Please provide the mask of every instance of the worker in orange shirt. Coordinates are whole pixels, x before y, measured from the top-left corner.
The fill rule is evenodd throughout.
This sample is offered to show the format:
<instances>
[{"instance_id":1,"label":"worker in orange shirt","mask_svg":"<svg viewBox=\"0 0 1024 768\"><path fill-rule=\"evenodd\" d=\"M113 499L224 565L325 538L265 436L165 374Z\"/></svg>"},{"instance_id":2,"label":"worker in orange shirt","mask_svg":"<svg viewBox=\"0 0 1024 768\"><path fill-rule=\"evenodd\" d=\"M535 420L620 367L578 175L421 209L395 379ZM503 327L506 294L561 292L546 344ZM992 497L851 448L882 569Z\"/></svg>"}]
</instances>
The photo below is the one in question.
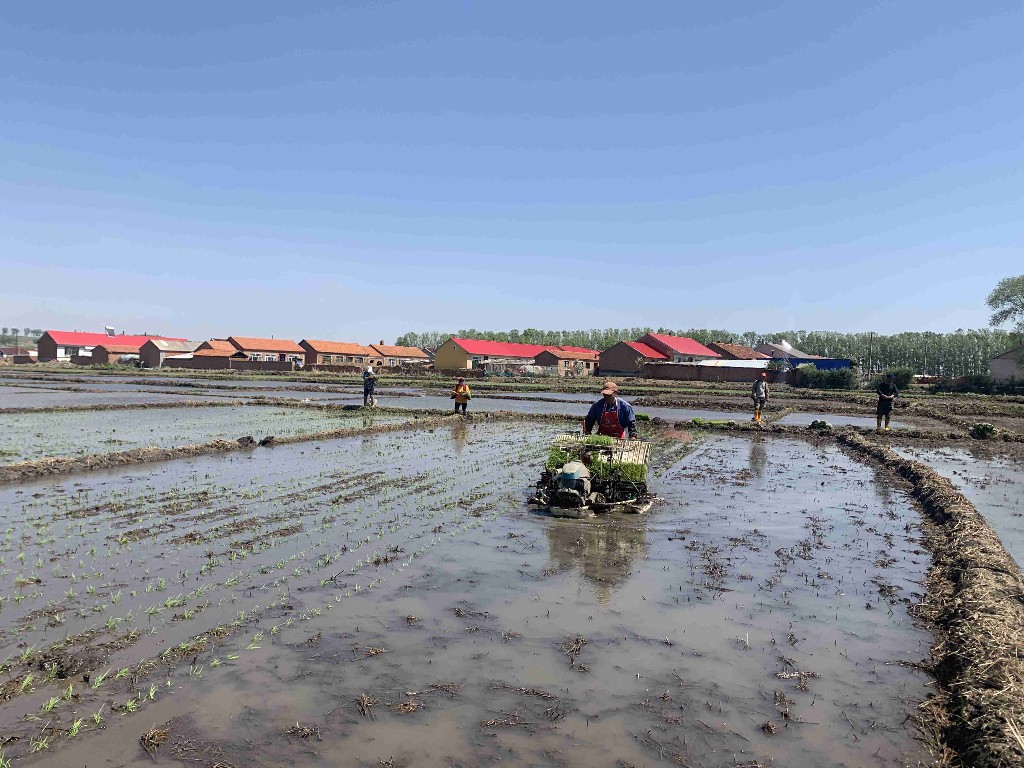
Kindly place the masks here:
<instances>
[{"instance_id":1,"label":"worker in orange shirt","mask_svg":"<svg viewBox=\"0 0 1024 768\"><path fill-rule=\"evenodd\" d=\"M463 377L458 377L457 381L451 392L451 399L455 399L455 413L459 414L461 408L462 415L465 416L468 403L472 396L470 388Z\"/></svg>"}]
</instances>

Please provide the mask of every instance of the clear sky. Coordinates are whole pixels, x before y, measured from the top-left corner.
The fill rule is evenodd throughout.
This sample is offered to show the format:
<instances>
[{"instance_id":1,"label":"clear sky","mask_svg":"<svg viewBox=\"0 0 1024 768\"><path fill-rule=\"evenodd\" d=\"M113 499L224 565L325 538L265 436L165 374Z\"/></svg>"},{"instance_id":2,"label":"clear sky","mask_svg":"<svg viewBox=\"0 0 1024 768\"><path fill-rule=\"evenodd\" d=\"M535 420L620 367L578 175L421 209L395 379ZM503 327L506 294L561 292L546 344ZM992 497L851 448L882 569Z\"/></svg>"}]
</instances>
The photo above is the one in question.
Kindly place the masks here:
<instances>
[{"instance_id":1,"label":"clear sky","mask_svg":"<svg viewBox=\"0 0 1024 768\"><path fill-rule=\"evenodd\" d=\"M7 325L159 332L201 338L231 334L374 341L414 330L651 326L747 329L948 330L986 325L985 297L1001 277L1024 272L1024 10L1019 2L523 2L75 2L5 3L0 16L0 318Z\"/></svg>"}]
</instances>

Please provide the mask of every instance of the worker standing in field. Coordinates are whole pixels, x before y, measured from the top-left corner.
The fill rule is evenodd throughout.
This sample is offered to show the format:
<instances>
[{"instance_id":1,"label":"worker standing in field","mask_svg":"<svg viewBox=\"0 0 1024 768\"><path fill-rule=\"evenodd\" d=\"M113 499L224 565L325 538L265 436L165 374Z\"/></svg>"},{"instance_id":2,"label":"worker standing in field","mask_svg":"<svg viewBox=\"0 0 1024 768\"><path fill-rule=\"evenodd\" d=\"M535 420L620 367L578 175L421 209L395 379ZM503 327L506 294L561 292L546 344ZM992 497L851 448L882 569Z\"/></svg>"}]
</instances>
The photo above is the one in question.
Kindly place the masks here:
<instances>
[{"instance_id":1,"label":"worker standing in field","mask_svg":"<svg viewBox=\"0 0 1024 768\"><path fill-rule=\"evenodd\" d=\"M470 388L463 377L458 377L457 381L451 392L451 398L455 400L455 413L459 414L461 407L461 413L465 416L468 403L472 396Z\"/></svg>"},{"instance_id":2,"label":"worker standing in field","mask_svg":"<svg viewBox=\"0 0 1024 768\"><path fill-rule=\"evenodd\" d=\"M876 426L876 432L882 432L882 424L884 418L884 431L890 431L890 421L895 399L899 393L892 373L887 373L884 379L879 385L876 391L878 396L878 400L876 414L877 419Z\"/></svg>"},{"instance_id":3,"label":"worker standing in field","mask_svg":"<svg viewBox=\"0 0 1024 768\"><path fill-rule=\"evenodd\" d=\"M762 419L762 412L769 398L768 373L762 371L760 375L753 383L751 395L754 405L755 412L752 421L760 423Z\"/></svg>"},{"instance_id":4,"label":"worker standing in field","mask_svg":"<svg viewBox=\"0 0 1024 768\"><path fill-rule=\"evenodd\" d=\"M376 375L372 366L368 366L363 374L363 383L364 407L375 406L375 391Z\"/></svg>"},{"instance_id":5,"label":"worker standing in field","mask_svg":"<svg viewBox=\"0 0 1024 768\"><path fill-rule=\"evenodd\" d=\"M618 389L616 382L606 381L601 393L603 398L594 403L587 415L584 426L585 435L591 433L595 425L599 426L597 434L622 439L627 432L631 439L637 439L637 429L636 418L631 405L627 402L617 397Z\"/></svg>"}]
</instances>

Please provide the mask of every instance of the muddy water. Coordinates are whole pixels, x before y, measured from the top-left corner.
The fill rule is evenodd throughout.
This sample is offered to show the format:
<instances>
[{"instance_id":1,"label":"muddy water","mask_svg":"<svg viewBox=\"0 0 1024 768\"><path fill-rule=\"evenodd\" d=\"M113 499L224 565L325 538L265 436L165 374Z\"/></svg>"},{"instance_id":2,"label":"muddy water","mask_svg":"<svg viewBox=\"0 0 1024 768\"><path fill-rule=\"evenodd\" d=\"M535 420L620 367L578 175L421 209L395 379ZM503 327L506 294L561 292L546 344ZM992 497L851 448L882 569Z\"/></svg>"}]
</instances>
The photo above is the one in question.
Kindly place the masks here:
<instances>
[{"instance_id":1,"label":"muddy water","mask_svg":"<svg viewBox=\"0 0 1024 768\"><path fill-rule=\"evenodd\" d=\"M174 507L102 510L89 517L79 551L87 571L107 568L84 548L128 517L152 528L162 520L176 526L113 556L125 581L144 584L225 549L216 510L245 493L246 515L265 517L282 508L307 528L200 578L212 582L206 609L186 621L154 616L155 633L103 663L116 667L210 629L241 610L253 611L223 644L136 681L126 678L53 710L59 729L104 701L119 702L157 682L155 697L144 695L139 714L111 714L72 740L58 735L45 754L24 762L42 766L128 766L150 761L137 741L152 725L172 721L159 763L316 766L445 765L735 765L840 766L925 764L925 755L904 720L927 691L927 678L897 662L924 658L931 638L908 620L904 601L916 601L928 559L913 537L917 515L904 497L842 453L793 441L713 436L682 460L677 445L657 443L661 471L651 482L663 499L646 518L552 520L524 507L524 485L539 469L549 428L458 425L426 434L350 439L312 447L286 446L242 459L209 458L130 473L92 476L86 494L131 504L130 488L155 496L187 484L207 490L203 514L177 520ZM1 498L21 520L50 520L58 541L64 541L60 514L91 510L88 501L49 502L33 494L76 489L67 483L24 485L21 496ZM8 703L0 713L0 730L28 738L45 726L15 720L53 695L43 689ZM368 470L377 471L367 495L307 492ZM212 534L205 542L172 544L189 527ZM324 554L366 539L367 544L320 567ZM367 551L386 554L397 546L396 557L367 566ZM20 542L34 529L28 522L15 533ZM314 730L286 734L297 723Z\"/></svg>"},{"instance_id":2,"label":"muddy water","mask_svg":"<svg viewBox=\"0 0 1024 768\"><path fill-rule=\"evenodd\" d=\"M981 512L1000 538L1005 548L1018 564L1024 567L1024 465L1003 457L994 456L984 449L971 451L960 449L948 449L928 450L894 447L894 451L907 458L913 458L926 464L951 481L974 505Z\"/></svg>"},{"instance_id":3,"label":"muddy water","mask_svg":"<svg viewBox=\"0 0 1024 768\"><path fill-rule=\"evenodd\" d=\"M786 425L807 426L816 420L822 420L836 426L875 427L877 423L875 417L845 415L839 414L797 413L792 413L778 420L779 424ZM892 420L890 424L892 428L908 428L908 423Z\"/></svg>"},{"instance_id":4,"label":"muddy water","mask_svg":"<svg viewBox=\"0 0 1024 768\"><path fill-rule=\"evenodd\" d=\"M259 440L269 435L281 437L351 427L365 427L405 420L403 415L376 412L334 413L317 410L256 406L174 409L136 409L121 413L99 411L14 414L0 414L0 464L47 457L77 456L150 447L166 448L204 443L216 439L235 439L247 435Z\"/></svg>"}]
</instances>

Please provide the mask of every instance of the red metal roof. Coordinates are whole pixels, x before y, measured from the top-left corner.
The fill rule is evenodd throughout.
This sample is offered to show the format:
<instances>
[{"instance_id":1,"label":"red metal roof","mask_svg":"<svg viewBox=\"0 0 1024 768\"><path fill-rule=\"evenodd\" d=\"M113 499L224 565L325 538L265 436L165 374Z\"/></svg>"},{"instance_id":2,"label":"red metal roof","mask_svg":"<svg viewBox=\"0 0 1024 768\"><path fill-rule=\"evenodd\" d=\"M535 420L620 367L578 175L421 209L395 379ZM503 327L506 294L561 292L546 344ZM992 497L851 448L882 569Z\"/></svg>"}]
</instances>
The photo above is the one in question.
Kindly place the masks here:
<instances>
[{"instance_id":1,"label":"red metal roof","mask_svg":"<svg viewBox=\"0 0 1024 768\"><path fill-rule=\"evenodd\" d=\"M58 345L67 346L92 347L108 343L126 346L134 346L139 348L148 341L152 339L159 339L175 341L187 341L187 339L175 337L120 335L112 336L102 333L72 332L47 330L44 335L48 335Z\"/></svg>"},{"instance_id":2,"label":"red metal roof","mask_svg":"<svg viewBox=\"0 0 1024 768\"><path fill-rule=\"evenodd\" d=\"M304 345L314 352L321 354L338 354L351 356L355 355L360 356L376 356L376 352L371 347L355 343L330 341L326 340L311 340L303 339L299 346Z\"/></svg>"},{"instance_id":3,"label":"red metal roof","mask_svg":"<svg viewBox=\"0 0 1024 768\"><path fill-rule=\"evenodd\" d=\"M640 342L634 342L626 341L625 344L646 358L658 360L664 360L668 359L666 355L663 354L654 348Z\"/></svg>"},{"instance_id":4,"label":"red metal roof","mask_svg":"<svg viewBox=\"0 0 1024 768\"><path fill-rule=\"evenodd\" d=\"M268 339L264 338L231 336L227 339L237 348L246 352L296 353L304 354L305 350L293 341L281 339Z\"/></svg>"},{"instance_id":5,"label":"red metal roof","mask_svg":"<svg viewBox=\"0 0 1024 768\"><path fill-rule=\"evenodd\" d=\"M550 347L538 345L455 338L451 340L468 354L501 357L532 358L541 352L551 349L558 349L558 347Z\"/></svg>"},{"instance_id":6,"label":"red metal roof","mask_svg":"<svg viewBox=\"0 0 1024 768\"><path fill-rule=\"evenodd\" d=\"M646 334L644 338L650 337L676 352L683 355L698 355L719 358L720 354L706 347L693 339L685 337L678 337L665 334L652 334Z\"/></svg>"},{"instance_id":7,"label":"red metal roof","mask_svg":"<svg viewBox=\"0 0 1024 768\"><path fill-rule=\"evenodd\" d=\"M426 360L428 357L422 350L416 347L376 344L372 344L372 349L383 356L405 358L417 358Z\"/></svg>"}]
</instances>

